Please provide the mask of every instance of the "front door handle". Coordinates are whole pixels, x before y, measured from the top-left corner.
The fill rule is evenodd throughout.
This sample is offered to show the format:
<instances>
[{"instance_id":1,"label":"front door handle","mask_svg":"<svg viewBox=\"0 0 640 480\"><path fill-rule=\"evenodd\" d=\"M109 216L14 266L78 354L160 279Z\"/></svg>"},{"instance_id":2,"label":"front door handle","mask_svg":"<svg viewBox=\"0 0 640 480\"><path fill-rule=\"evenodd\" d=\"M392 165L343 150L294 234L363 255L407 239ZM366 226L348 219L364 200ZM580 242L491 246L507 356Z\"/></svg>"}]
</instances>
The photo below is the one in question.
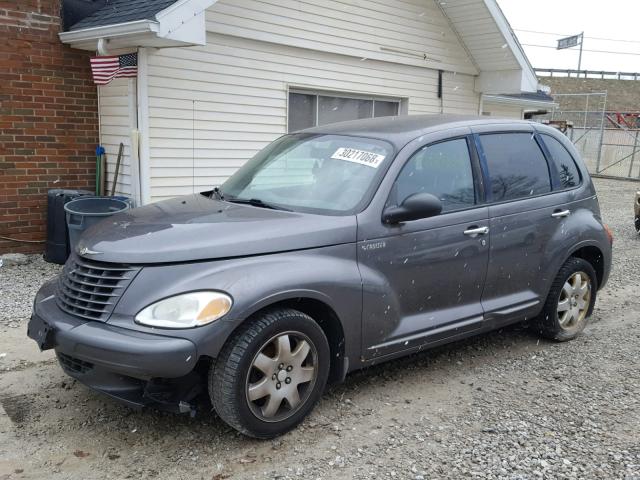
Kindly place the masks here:
<instances>
[{"instance_id":1,"label":"front door handle","mask_svg":"<svg viewBox=\"0 0 640 480\"><path fill-rule=\"evenodd\" d=\"M485 226L481 227L472 227L464 231L464 234L470 236L475 237L479 235L485 235L489 233L489 227Z\"/></svg>"},{"instance_id":2,"label":"front door handle","mask_svg":"<svg viewBox=\"0 0 640 480\"><path fill-rule=\"evenodd\" d=\"M563 218L569 216L571 213L571 211L567 209L565 210L558 210L553 212L551 216L554 218Z\"/></svg>"}]
</instances>

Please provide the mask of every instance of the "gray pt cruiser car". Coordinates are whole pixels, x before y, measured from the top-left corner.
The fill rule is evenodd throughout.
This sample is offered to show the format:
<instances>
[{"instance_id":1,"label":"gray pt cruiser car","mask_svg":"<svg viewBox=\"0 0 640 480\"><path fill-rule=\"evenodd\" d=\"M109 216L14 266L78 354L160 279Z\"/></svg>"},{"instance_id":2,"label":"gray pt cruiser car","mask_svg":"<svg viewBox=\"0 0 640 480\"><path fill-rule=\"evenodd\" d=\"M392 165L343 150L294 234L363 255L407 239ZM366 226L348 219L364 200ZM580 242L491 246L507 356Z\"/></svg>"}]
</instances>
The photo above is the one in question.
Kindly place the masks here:
<instances>
[{"instance_id":1,"label":"gray pt cruiser car","mask_svg":"<svg viewBox=\"0 0 640 480\"><path fill-rule=\"evenodd\" d=\"M207 392L219 417L242 433L261 438L274 437L296 426L311 411L329 382L341 381L349 371L529 319L544 337L561 341L572 339L581 333L610 271L612 236L602 222L593 182L572 144L554 129L530 122L448 116L404 116L346 122L286 135L267 146L219 188L144 206L112 217L87 231L59 277L43 286L37 295L28 333L44 349L54 348L63 371L86 385L133 406L151 405L182 412L193 412L198 394Z\"/></svg>"}]
</instances>

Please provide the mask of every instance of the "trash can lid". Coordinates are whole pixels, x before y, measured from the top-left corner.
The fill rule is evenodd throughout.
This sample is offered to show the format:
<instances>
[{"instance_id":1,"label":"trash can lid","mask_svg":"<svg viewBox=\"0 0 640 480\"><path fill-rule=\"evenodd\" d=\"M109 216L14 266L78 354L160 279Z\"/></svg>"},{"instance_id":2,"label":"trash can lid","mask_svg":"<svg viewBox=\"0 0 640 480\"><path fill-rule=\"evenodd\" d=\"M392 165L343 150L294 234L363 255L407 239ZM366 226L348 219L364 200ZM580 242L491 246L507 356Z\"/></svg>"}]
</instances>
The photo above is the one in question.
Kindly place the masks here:
<instances>
[{"instance_id":1,"label":"trash can lid","mask_svg":"<svg viewBox=\"0 0 640 480\"><path fill-rule=\"evenodd\" d=\"M83 197L71 201L64 205L65 211L72 214L94 216L108 216L128 209L129 207L128 203L118 199L103 197Z\"/></svg>"}]
</instances>

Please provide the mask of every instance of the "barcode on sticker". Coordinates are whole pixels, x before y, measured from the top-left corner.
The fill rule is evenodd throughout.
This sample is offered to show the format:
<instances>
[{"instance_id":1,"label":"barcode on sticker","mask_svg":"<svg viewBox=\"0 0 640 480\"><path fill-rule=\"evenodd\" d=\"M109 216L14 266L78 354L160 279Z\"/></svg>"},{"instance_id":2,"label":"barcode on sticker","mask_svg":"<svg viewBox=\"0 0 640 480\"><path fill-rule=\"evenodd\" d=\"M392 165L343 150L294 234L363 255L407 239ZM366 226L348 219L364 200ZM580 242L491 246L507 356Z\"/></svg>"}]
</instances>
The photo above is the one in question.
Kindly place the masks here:
<instances>
[{"instance_id":1,"label":"barcode on sticker","mask_svg":"<svg viewBox=\"0 0 640 480\"><path fill-rule=\"evenodd\" d=\"M332 159L343 160L352 162L372 167L377 169L385 158L385 156L371 152L349 148L339 148L331 157Z\"/></svg>"}]
</instances>

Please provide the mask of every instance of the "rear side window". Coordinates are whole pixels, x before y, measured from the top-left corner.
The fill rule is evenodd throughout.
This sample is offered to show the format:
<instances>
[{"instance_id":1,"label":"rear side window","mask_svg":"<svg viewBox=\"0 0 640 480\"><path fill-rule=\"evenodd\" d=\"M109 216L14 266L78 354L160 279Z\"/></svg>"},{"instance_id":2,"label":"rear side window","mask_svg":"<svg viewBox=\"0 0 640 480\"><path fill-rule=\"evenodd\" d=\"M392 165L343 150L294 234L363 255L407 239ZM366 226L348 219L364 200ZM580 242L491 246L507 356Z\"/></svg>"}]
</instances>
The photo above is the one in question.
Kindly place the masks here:
<instances>
[{"instance_id":1,"label":"rear side window","mask_svg":"<svg viewBox=\"0 0 640 480\"><path fill-rule=\"evenodd\" d=\"M548 135L543 135L544 143L551 154L551 158L556 171L552 173L556 176L556 183L558 189L566 189L578 186L580 183L580 174L573 158L562 144L556 139Z\"/></svg>"},{"instance_id":2,"label":"rear side window","mask_svg":"<svg viewBox=\"0 0 640 480\"><path fill-rule=\"evenodd\" d=\"M409 196L416 193L429 193L438 197L443 202L443 212L467 208L475 204L475 193L471 161L467 143L465 139L455 139L431 145L418 150L406 163L397 179L388 204L399 205Z\"/></svg>"},{"instance_id":3,"label":"rear side window","mask_svg":"<svg viewBox=\"0 0 640 480\"><path fill-rule=\"evenodd\" d=\"M551 186L548 166L542 151L531 133L502 133L481 135L480 140L486 158L491 185L492 200L496 202L524 198L551 192Z\"/></svg>"}]
</instances>

